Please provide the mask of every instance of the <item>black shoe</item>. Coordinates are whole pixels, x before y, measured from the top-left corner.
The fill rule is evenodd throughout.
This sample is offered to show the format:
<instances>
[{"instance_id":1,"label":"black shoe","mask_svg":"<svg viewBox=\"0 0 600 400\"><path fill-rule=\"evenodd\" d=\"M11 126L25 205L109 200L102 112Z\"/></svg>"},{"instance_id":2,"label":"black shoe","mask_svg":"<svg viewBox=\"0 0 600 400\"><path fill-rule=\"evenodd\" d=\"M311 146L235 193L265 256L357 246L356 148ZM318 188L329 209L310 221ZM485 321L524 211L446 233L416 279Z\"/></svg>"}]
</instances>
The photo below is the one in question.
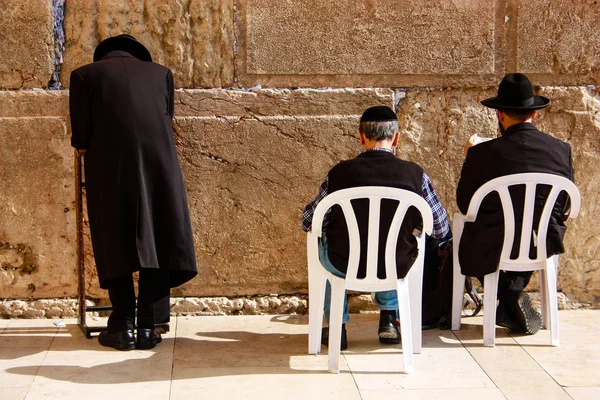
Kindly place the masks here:
<instances>
[{"instance_id":1,"label":"black shoe","mask_svg":"<svg viewBox=\"0 0 600 400\"><path fill-rule=\"evenodd\" d=\"M342 324L340 350L346 350L348 346L347 341L347 335L345 327L345 324ZM327 346L328 346L329 342L329 327L326 327L322 328L322 335L321 344Z\"/></svg>"},{"instance_id":2,"label":"black shoe","mask_svg":"<svg viewBox=\"0 0 600 400\"><path fill-rule=\"evenodd\" d=\"M396 344L400 343L401 337L399 331L397 327L396 318L396 311L394 310L391 311L387 310L380 310L380 317L378 334L380 343L385 344Z\"/></svg>"},{"instance_id":3,"label":"black shoe","mask_svg":"<svg viewBox=\"0 0 600 400\"><path fill-rule=\"evenodd\" d=\"M159 343L162 341L162 337L160 333L156 329L142 328L138 328L137 332L137 336L136 349L151 349L155 347Z\"/></svg>"},{"instance_id":4,"label":"black shoe","mask_svg":"<svg viewBox=\"0 0 600 400\"><path fill-rule=\"evenodd\" d=\"M508 328L512 331L518 333L535 334L541 329L542 323L542 315L533 308L530 298L527 293L521 291L515 304L506 304L500 302L497 309L496 318L496 324Z\"/></svg>"},{"instance_id":5,"label":"black shoe","mask_svg":"<svg viewBox=\"0 0 600 400\"><path fill-rule=\"evenodd\" d=\"M111 347L115 349L120 350L126 351L135 349L135 341L134 334L133 330L127 330L119 332L113 333L109 333L105 331L100 332L98 339L100 344L107 347Z\"/></svg>"}]
</instances>

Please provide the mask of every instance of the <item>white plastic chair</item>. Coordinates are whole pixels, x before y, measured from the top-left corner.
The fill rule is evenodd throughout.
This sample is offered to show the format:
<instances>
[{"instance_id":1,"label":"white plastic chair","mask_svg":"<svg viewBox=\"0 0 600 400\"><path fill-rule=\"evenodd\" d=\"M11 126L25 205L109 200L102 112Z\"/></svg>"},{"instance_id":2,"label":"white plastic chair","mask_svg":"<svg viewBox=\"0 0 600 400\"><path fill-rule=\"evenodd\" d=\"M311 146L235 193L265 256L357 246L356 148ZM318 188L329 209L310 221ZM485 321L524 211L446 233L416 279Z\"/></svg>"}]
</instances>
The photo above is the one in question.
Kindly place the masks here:
<instances>
[{"instance_id":1,"label":"white plastic chair","mask_svg":"<svg viewBox=\"0 0 600 400\"><path fill-rule=\"evenodd\" d=\"M413 352L421 352L421 306L425 235L421 234L417 239L419 253L406 279L397 279L396 264L396 245L401 225L409 207L415 206L421 214L423 221L423 232L430 234L433 226L433 217L430 207L422 197L412 192L395 188L371 186L340 190L326 196L317 206L313 216L312 231L308 233L307 240L309 287L309 354L316 354L320 352L324 300L326 281L331 282L331 309L329 329L329 372L339 373L339 363L343 304L346 290L374 292L397 289L401 327L404 373L413 372ZM325 270L319 261L318 252L318 240L322 235L322 224L325 213L335 204L341 206L348 226L350 251L346 278L339 278ZM386 241L385 253L386 271L386 279L378 279L377 273L379 238L380 204L382 199L390 199L399 201ZM366 278L357 278L360 253L360 235L351 200L369 198L369 211Z\"/></svg>"},{"instance_id":2,"label":"white plastic chair","mask_svg":"<svg viewBox=\"0 0 600 400\"><path fill-rule=\"evenodd\" d=\"M453 248L454 274L453 283L452 330L459 330L463 299L465 277L461 272L458 255L458 249L465 222L475 222L482 201L488 194L495 191L499 194L503 208L505 233L500 260L497 271L484 277L484 346L494 347L495 343L495 331L497 288L500 270L509 271L527 271L540 270L540 288L544 329L550 326L552 346L559 346L559 338L557 288L557 276L558 256L547 258L546 237L552 210L559 194L564 190L570 196L571 206L569 217L573 218L578 215L580 208L580 194L573 182L561 176L542 173L521 173L496 178L481 186L474 194L469 205L467 215L455 214L453 226L454 243ZM508 188L515 185L525 185L525 200L518 258L510 259L511 252L515 238L515 220L513 206ZM539 223L537 235L533 231L533 217L536 186L541 184L551 186ZM529 259L530 243L537 248L537 258Z\"/></svg>"}]
</instances>

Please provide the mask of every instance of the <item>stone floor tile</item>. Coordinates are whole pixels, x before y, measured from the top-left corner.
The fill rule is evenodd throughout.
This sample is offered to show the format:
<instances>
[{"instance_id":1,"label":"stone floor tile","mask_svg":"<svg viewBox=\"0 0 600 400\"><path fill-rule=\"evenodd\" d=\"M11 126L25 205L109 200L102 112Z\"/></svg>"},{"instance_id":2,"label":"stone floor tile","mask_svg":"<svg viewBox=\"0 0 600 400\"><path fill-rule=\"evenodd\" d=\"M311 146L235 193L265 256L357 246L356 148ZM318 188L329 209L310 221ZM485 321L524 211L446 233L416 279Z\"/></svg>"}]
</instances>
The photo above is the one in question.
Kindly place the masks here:
<instances>
[{"instance_id":1,"label":"stone floor tile","mask_svg":"<svg viewBox=\"0 0 600 400\"><path fill-rule=\"evenodd\" d=\"M461 321L461 329L457 331L452 331L455 336L460 340L463 345L468 346L468 345L483 346L483 319L481 315L480 316L465 318L464 316ZM496 345L503 344L510 344L514 345L516 344L514 340L509 334L508 329L496 326L496 339L495 341Z\"/></svg>"},{"instance_id":2,"label":"stone floor tile","mask_svg":"<svg viewBox=\"0 0 600 400\"><path fill-rule=\"evenodd\" d=\"M45 347L39 348L29 347L25 348L19 347L4 347L0 349L0 388L27 388L31 385L35 378L43 361L47 354L47 350ZM1 394L4 389L0 389Z\"/></svg>"},{"instance_id":3,"label":"stone floor tile","mask_svg":"<svg viewBox=\"0 0 600 400\"><path fill-rule=\"evenodd\" d=\"M600 386L600 373L598 373L598 367L600 363L600 343L593 342L581 339L582 341L575 343L567 343L564 340L559 347L544 346L536 345L524 345L523 349L549 374L562 386Z\"/></svg>"},{"instance_id":4,"label":"stone floor tile","mask_svg":"<svg viewBox=\"0 0 600 400\"><path fill-rule=\"evenodd\" d=\"M45 320L39 319L35 320L17 319L10 320L0 334L0 347L49 347L59 329L51 320Z\"/></svg>"},{"instance_id":5,"label":"stone floor tile","mask_svg":"<svg viewBox=\"0 0 600 400\"><path fill-rule=\"evenodd\" d=\"M174 338L166 335L161 343L151 350L119 351L99 345L96 339L85 339L81 331L75 330L75 335L58 335L55 341L48 352L26 399L28 400L54 397L66 400L121 398L146 400L150 398L168 399L173 361ZM13 373L21 372L15 369Z\"/></svg>"},{"instance_id":6,"label":"stone floor tile","mask_svg":"<svg viewBox=\"0 0 600 400\"><path fill-rule=\"evenodd\" d=\"M482 371L466 373L462 371L429 371L425 369L419 369L415 364L415 370L412 374L408 375L399 372L391 373L387 372L365 371L352 371L357 386L360 390L417 389L449 389L472 388L493 388L494 384L486 374Z\"/></svg>"},{"instance_id":7,"label":"stone floor tile","mask_svg":"<svg viewBox=\"0 0 600 400\"><path fill-rule=\"evenodd\" d=\"M0 399L5 400L24 400L27 393L29 389L27 388L2 388L1 390Z\"/></svg>"},{"instance_id":8,"label":"stone floor tile","mask_svg":"<svg viewBox=\"0 0 600 400\"><path fill-rule=\"evenodd\" d=\"M0 319L0 333L2 333L2 332L7 325L9 324L10 320L8 319Z\"/></svg>"},{"instance_id":9,"label":"stone floor tile","mask_svg":"<svg viewBox=\"0 0 600 400\"><path fill-rule=\"evenodd\" d=\"M600 386L594 387L568 387L564 388L567 393L571 396L573 400L585 400L600 399Z\"/></svg>"},{"instance_id":10,"label":"stone floor tile","mask_svg":"<svg viewBox=\"0 0 600 400\"><path fill-rule=\"evenodd\" d=\"M570 399L570 397L561 386L554 381L550 375L543 371L486 371L495 384L502 392L506 396L507 400L518 399L536 399L555 400Z\"/></svg>"},{"instance_id":11,"label":"stone floor tile","mask_svg":"<svg viewBox=\"0 0 600 400\"><path fill-rule=\"evenodd\" d=\"M501 370L510 371L541 371L542 369L538 363L521 347L515 344L513 345L498 344L494 347L474 346L468 346L467 350L473 358L485 371Z\"/></svg>"},{"instance_id":12,"label":"stone floor tile","mask_svg":"<svg viewBox=\"0 0 600 400\"><path fill-rule=\"evenodd\" d=\"M169 399L170 384L170 380L153 380L138 382L133 381L125 383L108 383L101 378L98 383L91 382L70 382L66 383L62 380L42 379L36 379L24 400L45 400L49 399L72 400L95 400L118 399L137 400L160 399Z\"/></svg>"},{"instance_id":13,"label":"stone floor tile","mask_svg":"<svg viewBox=\"0 0 600 400\"><path fill-rule=\"evenodd\" d=\"M200 396L207 399L220 399L224 398L249 400L256 399L308 399L312 400L329 399L359 400L360 396L351 374L343 370L338 374L329 374L325 368L315 371L285 368L256 368L252 367L234 368L198 368L176 367L173 373L173 380L170 400L186 400Z\"/></svg>"},{"instance_id":14,"label":"stone floor tile","mask_svg":"<svg viewBox=\"0 0 600 400\"><path fill-rule=\"evenodd\" d=\"M454 400L476 399L495 400L505 400L504 396L500 390L496 388L489 388L485 389L479 388L468 388L464 389L418 389L396 390L361 390L360 393L363 400L429 400L433 399Z\"/></svg>"},{"instance_id":15,"label":"stone floor tile","mask_svg":"<svg viewBox=\"0 0 600 400\"><path fill-rule=\"evenodd\" d=\"M308 357L307 351L307 326L276 321L273 321L273 316L255 317L198 317L199 321L178 318L177 338L175 346L175 363L181 363L192 368L210 368L257 367L289 367L292 357L297 360L302 356L307 356L303 361L308 364L314 361L318 365L323 362L317 357ZM232 324L231 319L237 323Z\"/></svg>"}]
</instances>

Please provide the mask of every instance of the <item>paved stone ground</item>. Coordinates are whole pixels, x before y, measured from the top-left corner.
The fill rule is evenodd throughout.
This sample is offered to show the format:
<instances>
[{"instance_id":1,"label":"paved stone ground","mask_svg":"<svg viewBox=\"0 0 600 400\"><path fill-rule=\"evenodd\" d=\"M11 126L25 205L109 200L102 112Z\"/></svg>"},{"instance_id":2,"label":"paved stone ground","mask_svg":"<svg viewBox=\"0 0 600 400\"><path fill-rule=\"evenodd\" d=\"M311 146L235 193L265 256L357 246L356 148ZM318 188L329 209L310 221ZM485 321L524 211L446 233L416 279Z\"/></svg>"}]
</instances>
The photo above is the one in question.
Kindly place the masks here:
<instances>
[{"instance_id":1,"label":"paved stone ground","mask_svg":"<svg viewBox=\"0 0 600 400\"><path fill-rule=\"evenodd\" d=\"M307 316L222 316L174 317L171 323L171 331L154 350L121 352L100 346L95 338L86 340L73 319L64 320L66 327L58 327L49 319L28 320L24 319L0 320L0 400L73 399L206 399L387 399L536 399L600 399L600 346L597 328L600 324L600 311L594 310L559 311L561 347L549 347L549 331L542 331L532 336L512 336L504 329L498 327L496 348L482 347L482 322L480 317L463 319L463 329L457 332L433 330L423 332L423 352L415 357L415 372L409 376L402 373L402 354L400 346L381 346L377 340L377 315L353 315L348 326L349 349L342 353L340 375L327 373L327 349L321 355L307 355Z\"/></svg>"}]
</instances>

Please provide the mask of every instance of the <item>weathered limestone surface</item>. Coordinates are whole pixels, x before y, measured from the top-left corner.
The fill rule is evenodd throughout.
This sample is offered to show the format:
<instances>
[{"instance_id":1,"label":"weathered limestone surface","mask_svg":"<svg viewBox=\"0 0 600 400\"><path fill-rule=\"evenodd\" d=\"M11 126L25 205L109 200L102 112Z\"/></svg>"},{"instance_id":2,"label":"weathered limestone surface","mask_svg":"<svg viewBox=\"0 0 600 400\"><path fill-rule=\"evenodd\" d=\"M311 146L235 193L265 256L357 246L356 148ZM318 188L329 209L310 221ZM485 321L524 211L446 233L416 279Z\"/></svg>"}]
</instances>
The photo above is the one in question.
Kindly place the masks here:
<instances>
[{"instance_id":1,"label":"weathered limestone surface","mask_svg":"<svg viewBox=\"0 0 600 400\"><path fill-rule=\"evenodd\" d=\"M52 2L47 0L3 0L0 5L0 88L13 89L39 87L46 87L54 70L53 28L53 15Z\"/></svg>"},{"instance_id":2,"label":"weathered limestone surface","mask_svg":"<svg viewBox=\"0 0 600 400\"><path fill-rule=\"evenodd\" d=\"M176 87L229 87L234 83L233 69L233 0L183 0L177 1L145 0L112 1L106 0L89 0L84 1L67 1L65 16L65 35L67 39L61 78L64 86L69 87L70 72L77 67L92 62L93 51L99 42L108 37L124 33L132 34L148 48L154 61L171 68L174 74Z\"/></svg>"},{"instance_id":3,"label":"weathered limestone surface","mask_svg":"<svg viewBox=\"0 0 600 400\"><path fill-rule=\"evenodd\" d=\"M260 293L295 293L307 291L305 236L299 225L302 209L306 203L314 198L318 187L330 167L340 160L354 156L361 149L355 133L360 113L367 107L376 104L393 105L393 92L389 90L306 90L296 91L262 90L257 92L185 91L179 93L175 124L175 138L184 174L192 219L200 276L180 289L174 291L176 295L189 294L208 296L220 294L237 295ZM203 104L209 115L214 113L213 105L220 105L224 96L229 97L229 104L218 108L224 112L214 116L186 116L179 113L180 107L190 110ZM339 114L343 106L350 114Z\"/></svg>"},{"instance_id":4,"label":"weathered limestone surface","mask_svg":"<svg viewBox=\"0 0 600 400\"><path fill-rule=\"evenodd\" d=\"M340 160L352 157L360 151L356 135L358 119L364 109L377 103L392 106L396 95L402 137L398 156L420 163L431 177L442 202L451 216L456 212L455 190L463 160L463 144L473 132L491 138L497 133L493 112L478 104L481 99L494 95L494 90L468 89L434 89L397 92L385 89L286 90L268 89L252 91L214 89L177 91L174 130L188 194L200 273L199 277L173 292L174 296L243 296L274 293L283 294L307 293L305 237L299 226L302 207L315 196L318 187L329 168ZM0 91L0 212L0 268L0 287L4 298L50 298L76 294L73 154L69 145L68 122L68 92L40 91ZM600 96L597 90L587 87L545 87L540 92L553 100L552 105L540 113L537 121L540 128L572 145L577 184L583 196L582 212L578 218L568 223L567 253L560 257L559 288L571 302L598 304L600 297L600 245L594 222L600 215L600 202L596 195L600 180L596 171L600 156ZM88 236L86 258L89 296L106 299L106 292L98 288Z\"/></svg>"},{"instance_id":5,"label":"weathered limestone surface","mask_svg":"<svg viewBox=\"0 0 600 400\"><path fill-rule=\"evenodd\" d=\"M540 0L536 1L518 1L518 44L515 44L518 55L518 71L525 73L531 73L538 83L549 85L580 85L600 82L600 5L594 0L574 1L550 0Z\"/></svg>"},{"instance_id":6,"label":"weathered limestone surface","mask_svg":"<svg viewBox=\"0 0 600 400\"><path fill-rule=\"evenodd\" d=\"M265 86L374 86L395 87L399 86L472 85L490 84L495 81L496 67L502 67L504 40L504 12L496 12L496 1L469 1L417 2L406 0L372 0L368 1L338 0L323 2L287 0L240 0L237 9L237 61L240 86L245 87L261 84ZM498 2L500 11L504 2Z\"/></svg>"},{"instance_id":7,"label":"weathered limestone surface","mask_svg":"<svg viewBox=\"0 0 600 400\"><path fill-rule=\"evenodd\" d=\"M559 290L563 291L569 299L598 305L600 301L600 239L597 222L600 218L600 198L598 194L600 186L600 176L597 169L600 164L600 90L591 88L545 88L540 92L554 101L545 113L541 114L538 125L543 130L562 140L568 141L572 145L575 174L575 182L582 194L582 204L579 216L568 223L569 229L566 236L566 253L560 257L559 282Z\"/></svg>"},{"instance_id":8,"label":"weathered limestone surface","mask_svg":"<svg viewBox=\"0 0 600 400\"><path fill-rule=\"evenodd\" d=\"M69 143L66 118L66 93L35 91L0 92L0 183L0 288L3 297L50 297L73 296L76 290L74 267L75 234L73 168L73 158Z\"/></svg>"},{"instance_id":9,"label":"weathered limestone surface","mask_svg":"<svg viewBox=\"0 0 600 400\"><path fill-rule=\"evenodd\" d=\"M455 192L464 158L463 147L468 138L475 133L489 137L495 136L497 123L492 111L482 106L479 101L495 95L495 90L468 89L458 90L433 89L402 92L399 96L404 96L398 104L398 114L401 136L398 148L398 157L420 164L429 176L443 205L451 216L458 211L455 202Z\"/></svg>"}]
</instances>

